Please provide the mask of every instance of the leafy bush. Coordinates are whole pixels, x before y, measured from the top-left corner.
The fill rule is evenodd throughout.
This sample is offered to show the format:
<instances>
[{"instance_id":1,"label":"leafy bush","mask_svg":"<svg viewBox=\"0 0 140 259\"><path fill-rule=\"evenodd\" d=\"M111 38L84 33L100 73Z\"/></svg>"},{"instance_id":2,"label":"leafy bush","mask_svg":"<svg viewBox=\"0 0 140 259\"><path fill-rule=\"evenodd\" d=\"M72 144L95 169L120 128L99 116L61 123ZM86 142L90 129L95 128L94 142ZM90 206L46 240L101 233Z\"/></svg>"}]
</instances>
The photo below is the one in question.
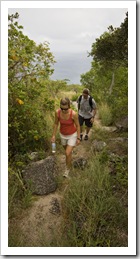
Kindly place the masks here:
<instances>
[{"instance_id":1,"label":"leafy bush","mask_svg":"<svg viewBox=\"0 0 140 259\"><path fill-rule=\"evenodd\" d=\"M48 147L46 140L50 138L50 133L51 112L54 108L54 100L52 100L50 92L50 85L49 76L52 74L53 70L50 66L55 62L52 54L50 51L48 43L37 45L35 43L22 33L23 27L18 25L17 20L19 16L17 12L15 15L8 16L9 25L8 34L8 124L9 130L8 134L9 146L9 153L11 157L19 152L23 154L23 153L41 148L42 150Z\"/></svg>"}]
</instances>

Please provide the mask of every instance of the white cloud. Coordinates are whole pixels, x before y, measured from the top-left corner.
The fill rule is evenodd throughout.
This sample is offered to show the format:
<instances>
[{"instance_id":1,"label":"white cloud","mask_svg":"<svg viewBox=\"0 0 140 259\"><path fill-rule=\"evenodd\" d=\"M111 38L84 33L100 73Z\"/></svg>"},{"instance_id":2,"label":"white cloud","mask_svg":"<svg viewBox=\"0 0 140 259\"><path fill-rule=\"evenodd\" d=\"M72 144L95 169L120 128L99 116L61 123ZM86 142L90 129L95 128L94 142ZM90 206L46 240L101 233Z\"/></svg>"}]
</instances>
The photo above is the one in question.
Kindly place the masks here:
<instances>
[{"instance_id":1,"label":"white cloud","mask_svg":"<svg viewBox=\"0 0 140 259\"><path fill-rule=\"evenodd\" d=\"M19 22L24 28L24 34L28 35L28 37L38 43L42 43L45 41L49 42L50 49L54 56L57 62L57 66L55 68L55 73L57 69L58 70L63 71L66 66L66 62L61 62L60 67L58 57L68 57L67 62L70 63L70 55L72 55L72 59L78 52L83 57L82 62L89 65L86 67L89 68L90 64L90 60L87 61L87 53L91 51L92 44L99 36L105 32L110 25L114 27L119 27L124 20L127 12L127 8L83 8L43 8L18 8L14 9L9 9L9 14L17 12L19 13ZM79 75L81 71L79 68ZM75 61L77 65L77 60L75 60ZM70 69L68 67L68 72Z\"/></svg>"},{"instance_id":2,"label":"white cloud","mask_svg":"<svg viewBox=\"0 0 140 259\"><path fill-rule=\"evenodd\" d=\"M97 9L68 9L64 8L56 9L34 9L30 8L24 9L25 8L17 9L9 9L10 13L18 12L20 16L19 21L24 27L25 31L27 31L33 36L34 40L38 41L38 39L41 35L45 37L56 39L70 39L71 37L75 38L77 34L83 33L95 34L97 36L105 31L109 25L118 26L123 22L127 9L120 9L116 8L110 9L111 8ZM98 30L99 26L101 29L100 31Z\"/></svg>"}]
</instances>

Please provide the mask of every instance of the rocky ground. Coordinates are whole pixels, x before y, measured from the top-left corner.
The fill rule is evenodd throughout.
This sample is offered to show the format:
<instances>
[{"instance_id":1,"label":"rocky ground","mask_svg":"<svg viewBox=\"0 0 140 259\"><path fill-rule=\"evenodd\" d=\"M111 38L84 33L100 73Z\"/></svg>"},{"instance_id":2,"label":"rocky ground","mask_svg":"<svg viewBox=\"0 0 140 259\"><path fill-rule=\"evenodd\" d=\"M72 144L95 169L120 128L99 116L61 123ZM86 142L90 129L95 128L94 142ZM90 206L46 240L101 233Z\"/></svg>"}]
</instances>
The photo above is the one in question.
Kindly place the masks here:
<instances>
[{"instance_id":1,"label":"rocky ground","mask_svg":"<svg viewBox=\"0 0 140 259\"><path fill-rule=\"evenodd\" d=\"M54 192L47 195L39 196L34 196L35 201L33 203L32 207L26 210L24 214L20 219L16 221L16 225L21 233L20 238L21 236L21 241L19 241L20 245L32 247L50 246L56 230L57 228L57 234L61 226L63 220L63 216L61 204L66 190L69 183L69 179L66 179L62 177L65 167L65 157L63 149L59 154L56 152L55 156L57 156L58 174L60 177L61 187ZM88 156L90 152L88 148L90 141L90 135L88 141L82 141L79 145L75 147L73 154L73 161L80 158L84 158L88 159ZM100 128L101 124L97 116L93 125ZM105 131L111 131L115 130L115 128L107 127ZM94 126L92 130L94 131ZM92 131L89 133L92 134ZM59 185L60 187L60 182ZM60 232L61 234L61 229Z\"/></svg>"},{"instance_id":2,"label":"rocky ground","mask_svg":"<svg viewBox=\"0 0 140 259\"><path fill-rule=\"evenodd\" d=\"M29 209L26 209L24 215L22 215L22 218L16 220L16 225L21 233L19 243L24 246L34 247L37 246L44 246L44 241L46 246L50 246L53 237L54 239L54 234L57 228L58 232L60 227L63 219L61 211L62 210L61 205L62 200L70 180L62 177L65 167L65 155L63 149L60 153L56 152L55 156L56 156L58 168L58 175L60 176L62 188L59 188L54 192L47 195L36 195L33 197L34 201L32 207L29 207ZM87 148L90 141L90 137L88 141L83 141L74 149L73 154L73 160L80 159L78 158L88 157Z\"/></svg>"}]
</instances>

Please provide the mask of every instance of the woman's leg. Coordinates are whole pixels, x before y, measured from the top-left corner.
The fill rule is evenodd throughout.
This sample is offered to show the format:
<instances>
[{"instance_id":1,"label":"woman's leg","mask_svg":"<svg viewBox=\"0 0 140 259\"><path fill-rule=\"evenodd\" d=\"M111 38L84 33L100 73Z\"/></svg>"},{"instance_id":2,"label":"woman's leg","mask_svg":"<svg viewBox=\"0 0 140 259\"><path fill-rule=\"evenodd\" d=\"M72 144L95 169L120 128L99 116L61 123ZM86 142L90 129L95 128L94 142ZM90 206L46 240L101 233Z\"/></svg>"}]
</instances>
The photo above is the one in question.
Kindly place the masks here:
<instances>
[{"instance_id":1,"label":"woman's leg","mask_svg":"<svg viewBox=\"0 0 140 259\"><path fill-rule=\"evenodd\" d=\"M70 169L72 164L72 153L74 146L71 146L67 145L65 153L66 153L66 165L67 169Z\"/></svg>"},{"instance_id":2,"label":"woman's leg","mask_svg":"<svg viewBox=\"0 0 140 259\"><path fill-rule=\"evenodd\" d=\"M65 151L66 157L66 170L63 176L68 177L68 175L72 165L72 152L76 144L77 138L77 133L74 134L68 139Z\"/></svg>"}]
</instances>

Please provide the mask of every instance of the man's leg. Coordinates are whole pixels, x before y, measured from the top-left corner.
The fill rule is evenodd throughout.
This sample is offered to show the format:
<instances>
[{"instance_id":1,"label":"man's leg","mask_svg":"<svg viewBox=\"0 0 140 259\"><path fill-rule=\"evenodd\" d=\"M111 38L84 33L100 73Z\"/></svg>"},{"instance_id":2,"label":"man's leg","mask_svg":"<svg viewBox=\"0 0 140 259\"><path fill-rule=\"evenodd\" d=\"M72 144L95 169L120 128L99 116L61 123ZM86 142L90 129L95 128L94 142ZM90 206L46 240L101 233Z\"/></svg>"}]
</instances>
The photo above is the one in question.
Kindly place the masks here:
<instances>
[{"instance_id":1,"label":"man's leg","mask_svg":"<svg viewBox=\"0 0 140 259\"><path fill-rule=\"evenodd\" d=\"M89 132L91 128L92 127L86 127L86 134L87 136Z\"/></svg>"},{"instance_id":2,"label":"man's leg","mask_svg":"<svg viewBox=\"0 0 140 259\"><path fill-rule=\"evenodd\" d=\"M86 134L84 138L84 140L88 140L88 135L92 126L92 122L91 124L90 119L86 119L85 121L86 129Z\"/></svg>"},{"instance_id":3,"label":"man's leg","mask_svg":"<svg viewBox=\"0 0 140 259\"><path fill-rule=\"evenodd\" d=\"M84 118L83 117L79 115L78 117L80 126L80 139L82 142L83 132L83 128Z\"/></svg>"}]
</instances>

